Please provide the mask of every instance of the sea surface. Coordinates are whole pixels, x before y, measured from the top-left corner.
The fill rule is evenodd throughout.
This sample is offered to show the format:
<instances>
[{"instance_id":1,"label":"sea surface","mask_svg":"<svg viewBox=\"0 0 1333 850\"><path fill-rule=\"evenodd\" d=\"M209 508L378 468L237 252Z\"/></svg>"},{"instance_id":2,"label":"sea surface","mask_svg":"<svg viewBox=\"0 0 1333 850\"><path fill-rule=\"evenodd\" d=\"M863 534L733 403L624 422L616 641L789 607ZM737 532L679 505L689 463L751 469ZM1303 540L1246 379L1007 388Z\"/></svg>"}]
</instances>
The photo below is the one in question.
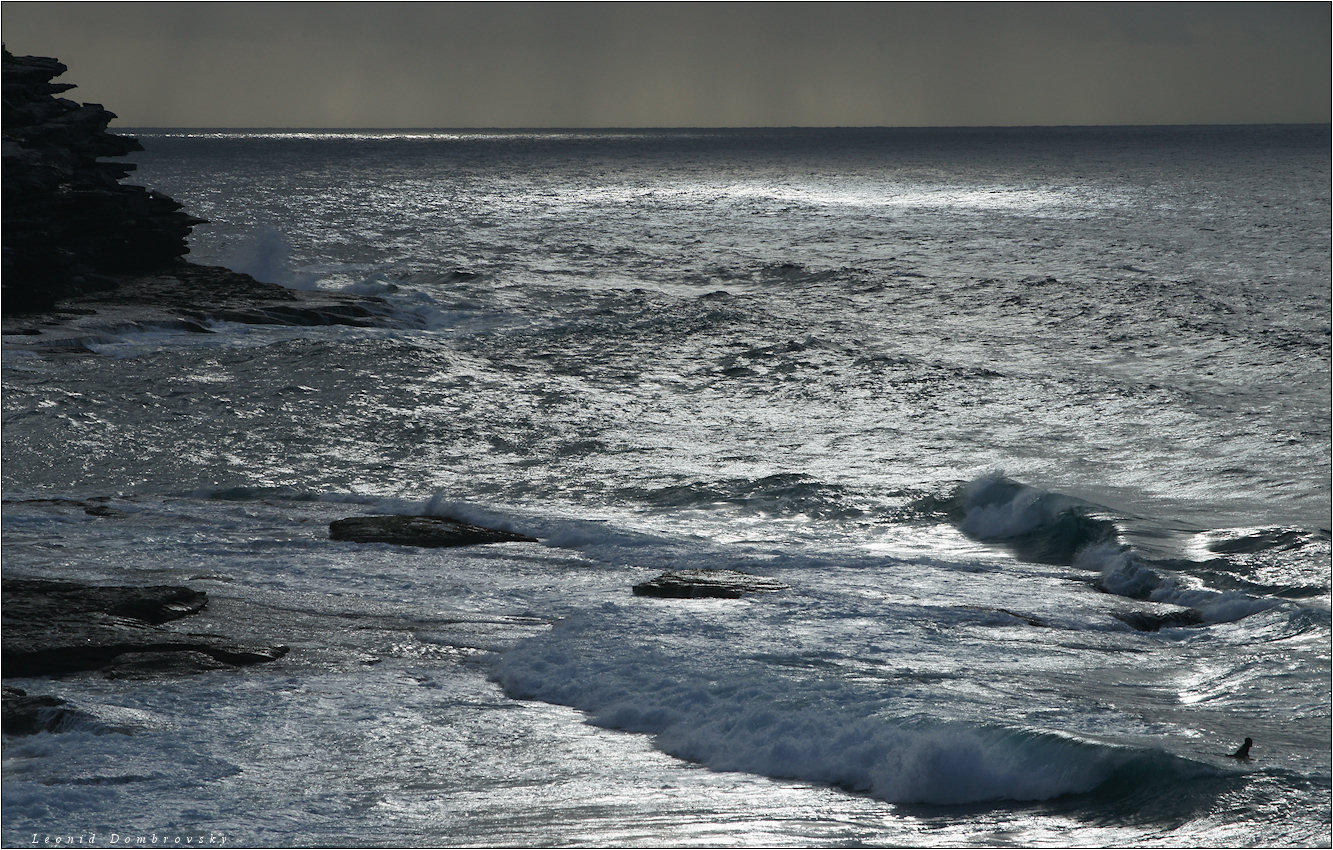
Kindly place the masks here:
<instances>
[{"instance_id":1,"label":"sea surface","mask_svg":"<svg viewBox=\"0 0 1333 850\"><path fill-rule=\"evenodd\" d=\"M1327 126L1185 128L491 132L143 131L134 180L172 196L201 218L190 257L289 286L382 296L393 314L384 328L211 325L213 333L107 332L63 353L6 348L3 359L3 568L6 576L191 586L210 595L207 611L175 626L292 647L280 661L247 669L139 682L84 676L6 683L67 698L94 717L63 732L3 740L3 843L16 847L66 839L244 846L919 847L1330 847L1330 132ZM536 536L540 542L436 550L330 541L327 524L345 516L396 512L443 514ZM677 569L733 569L777 579L791 589L730 600L662 600L632 595L633 585ZM1251 736L1251 760L1226 757Z\"/></svg>"}]
</instances>

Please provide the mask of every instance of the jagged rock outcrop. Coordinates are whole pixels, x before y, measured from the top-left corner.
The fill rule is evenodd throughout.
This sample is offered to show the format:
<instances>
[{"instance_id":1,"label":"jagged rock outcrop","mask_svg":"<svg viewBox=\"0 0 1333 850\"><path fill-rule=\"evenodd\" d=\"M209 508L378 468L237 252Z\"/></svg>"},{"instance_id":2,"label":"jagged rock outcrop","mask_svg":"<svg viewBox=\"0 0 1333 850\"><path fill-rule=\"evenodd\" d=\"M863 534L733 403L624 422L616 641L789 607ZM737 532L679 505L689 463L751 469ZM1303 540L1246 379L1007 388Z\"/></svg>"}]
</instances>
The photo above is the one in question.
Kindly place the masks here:
<instances>
[{"instance_id":1,"label":"jagged rock outcrop","mask_svg":"<svg viewBox=\"0 0 1333 850\"><path fill-rule=\"evenodd\" d=\"M5 346L44 350L81 350L122 333L144 330L206 331L205 321L226 321L252 324L376 326L384 324L390 309L381 299L325 292L294 291L224 268L186 263L187 239L194 226L205 222L184 212L180 204L159 192L120 182L136 165L101 161L143 149L138 140L106 131L113 114L97 104L80 104L57 95L75 86L51 81L67 69L55 58L13 55L3 51L3 329Z\"/></svg>"},{"instance_id":2,"label":"jagged rock outcrop","mask_svg":"<svg viewBox=\"0 0 1333 850\"><path fill-rule=\"evenodd\" d=\"M0 584L3 593L2 618L3 643L0 672L6 677L33 677L99 670L111 677L177 674L227 666L240 666L274 660L286 653L287 647L244 645L216 635L192 634L162 628L164 623L200 612L208 602L206 594L182 586L93 586L76 583L35 579L4 579Z\"/></svg>"},{"instance_id":3,"label":"jagged rock outcrop","mask_svg":"<svg viewBox=\"0 0 1333 850\"><path fill-rule=\"evenodd\" d=\"M634 595L668 598L739 598L748 593L767 593L788 589L789 586L772 578L724 569L692 569L669 572L634 586Z\"/></svg>"},{"instance_id":4,"label":"jagged rock outcrop","mask_svg":"<svg viewBox=\"0 0 1333 850\"><path fill-rule=\"evenodd\" d=\"M423 547L447 547L506 542L537 542L535 538L512 532L478 526L445 517L401 515L351 517L330 523L330 539L361 543L385 543Z\"/></svg>"},{"instance_id":5,"label":"jagged rock outcrop","mask_svg":"<svg viewBox=\"0 0 1333 850\"><path fill-rule=\"evenodd\" d=\"M112 275L150 270L171 264L188 252L186 240L193 226L204 221L182 211L181 204L158 192L120 182L135 165L99 161L105 157L120 157L143 149L137 139L108 132L107 124L116 116L98 104L80 103L56 96L76 86L51 81L68 69L53 57L15 56L3 50L3 307L6 312L50 309L62 297L114 287Z\"/></svg>"}]
</instances>

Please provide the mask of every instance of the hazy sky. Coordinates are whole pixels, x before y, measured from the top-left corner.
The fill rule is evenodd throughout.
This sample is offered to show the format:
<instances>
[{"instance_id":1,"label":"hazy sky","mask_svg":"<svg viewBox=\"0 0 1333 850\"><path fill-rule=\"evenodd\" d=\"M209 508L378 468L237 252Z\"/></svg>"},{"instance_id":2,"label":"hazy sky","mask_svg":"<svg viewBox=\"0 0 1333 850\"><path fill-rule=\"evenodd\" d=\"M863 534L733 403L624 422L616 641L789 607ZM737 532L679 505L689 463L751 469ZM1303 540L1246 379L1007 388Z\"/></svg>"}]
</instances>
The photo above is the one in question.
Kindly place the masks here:
<instances>
[{"instance_id":1,"label":"hazy sky","mask_svg":"<svg viewBox=\"0 0 1333 850\"><path fill-rule=\"evenodd\" d=\"M0 6L4 42L13 53L57 56L71 68L62 80L80 85L69 97L102 104L118 114L121 127L404 127L867 126L1323 122L1330 121L1330 3L1033 3L403 3L13 2Z\"/></svg>"}]
</instances>

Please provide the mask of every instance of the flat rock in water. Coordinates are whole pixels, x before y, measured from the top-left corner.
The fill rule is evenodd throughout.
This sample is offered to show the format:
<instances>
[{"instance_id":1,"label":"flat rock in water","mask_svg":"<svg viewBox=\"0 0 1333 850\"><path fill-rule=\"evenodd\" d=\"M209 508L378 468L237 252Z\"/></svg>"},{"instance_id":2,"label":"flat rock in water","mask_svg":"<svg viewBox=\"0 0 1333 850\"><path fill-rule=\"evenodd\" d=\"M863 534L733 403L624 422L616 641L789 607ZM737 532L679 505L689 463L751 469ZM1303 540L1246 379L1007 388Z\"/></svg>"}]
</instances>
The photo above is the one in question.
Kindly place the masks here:
<instances>
[{"instance_id":1,"label":"flat rock in water","mask_svg":"<svg viewBox=\"0 0 1333 850\"><path fill-rule=\"evenodd\" d=\"M632 591L636 595L669 598L738 598L747 593L776 592L790 587L774 579L731 570L718 569L714 570L684 570L665 573L658 577L634 586Z\"/></svg>"},{"instance_id":2,"label":"flat rock in water","mask_svg":"<svg viewBox=\"0 0 1333 850\"><path fill-rule=\"evenodd\" d=\"M1182 608L1181 609L1157 611L1137 610L1116 612L1112 615L1139 632L1157 632L1164 628L1176 628L1198 626L1203 623L1202 613L1194 609Z\"/></svg>"},{"instance_id":3,"label":"flat rock in water","mask_svg":"<svg viewBox=\"0 0 1333 850\"><path fill-rule=\"evenodd\" d=\"M177 586L97 586L68 582L37 579L4 579L3 584L3 611L6 642L11 638L11 629L26 629L31 624L51 623L64 619L99 614L137 620L156 625L197 613L207 605L207 595L203 592Z\"/></svg>"},{"instance_id":4,"label":"flat rock in water","mask_svg":"<svg viewBox=\"0 0 1333 850\"><path fill-rule=\"evenodd\" d=\"M178 262L150 272L109 276L106 290L82 293L59 301L44 312L8 313L0 317L5 347L38 351L87 350L88 345L112 341L127 333L149 331L208 333L207 322L218 321L267 325L304 326L343 325L368 328L390 322L390 306L380 298L331 292L290 290L278 285L259 282L248 275L220 267Z\"/></svg>"},{"instance_id":5,"label":"flat rock in water","mask_svg":"<svg viewBox=\"0 0 1333 850\"><path fill-rule=\"evenodd\" d=\"M276 660L287 652L286 646L257 646L240 644L221 636L183 633L162 628L163 623L198 613L208 603L206 594L183 587L167 586L138 587L116 586L93 586L61 581L7 579L3 581L3 676L8 677L35 677L98 670L111 674L124 662L132 666L135 676L170 675Z\"/></svg>"},{"instance_id":6,"label":"flat rock in water","mask_svg":"<svg viewBox=\"0 0 1333 850\"><path fill-rule=\"evenodd\" d=\"M330 537L334 540L362 543L385 543L426 547L447 547L506 542L536 542L536 538L512 532L478 526L445 517L401 515L354 517L338 520L330 524Z\"/></svg>"},{"instance_id":7,"label":"flat rock in water","mask_svg":"<svg viewBox=\"0 0 1333 850\"><path fill-rule=\"evenodd\" d=\"M7 735L28 735L40 732L60 732L81 723L87 724L94 720L91 716L74 708L65 700L51 695L29 695L24 690L5 686L3 690L2 713L0 717L0 726Z\"/></svg>"}]
</instances>

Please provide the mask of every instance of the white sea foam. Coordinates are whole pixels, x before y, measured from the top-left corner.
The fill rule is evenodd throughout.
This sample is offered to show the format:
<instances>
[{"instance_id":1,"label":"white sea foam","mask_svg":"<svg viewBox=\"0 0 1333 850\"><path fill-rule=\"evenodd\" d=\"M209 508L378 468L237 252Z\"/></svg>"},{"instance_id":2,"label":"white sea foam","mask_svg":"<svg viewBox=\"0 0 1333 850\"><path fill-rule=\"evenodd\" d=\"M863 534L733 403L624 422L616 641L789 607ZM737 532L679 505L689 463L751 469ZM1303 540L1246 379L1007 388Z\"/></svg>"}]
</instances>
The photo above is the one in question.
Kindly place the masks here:
<instances>
[{"instance_id":1,"label":"white sea foam","mask_svg":"<svg viewBox=\"0 0 1333 850\"><path fill-rule=\"evenodd\" d=\"M1204 623L1231 622L1282 605L1280 600L1254 597L1238 591L1221 592L1202 587L1185 576L1174 574L1164 574L1164 568L1144 563L1129 547L1108 543L1090 545L1080 551L1074 566L1099 573L1099 583L1106 591L1123 596L1191 608L1198 612Z\"/></svg>"},{"instance_id":2,"label":"white sea foam","mask_svg":"<svg viewBox=\"0 0 1333 850\"><path fill-rule=\"evenodd\" d=\"M1035 730L943 720L922 715L895 716L893 690L868 690L834 679L796 680L769 668L732 661L718 667L670 657L651 641L630 640L613 647L594 645L598 627L575 620L507 652L496 665L496 679L514 696L539 699L579 708L597 725L653 735L662 751L721 771L740 771L834 785L898 803L960 804L1009 800L1039 800L1091 791L1142 754Z\"/></svg>"}]
</instances>

